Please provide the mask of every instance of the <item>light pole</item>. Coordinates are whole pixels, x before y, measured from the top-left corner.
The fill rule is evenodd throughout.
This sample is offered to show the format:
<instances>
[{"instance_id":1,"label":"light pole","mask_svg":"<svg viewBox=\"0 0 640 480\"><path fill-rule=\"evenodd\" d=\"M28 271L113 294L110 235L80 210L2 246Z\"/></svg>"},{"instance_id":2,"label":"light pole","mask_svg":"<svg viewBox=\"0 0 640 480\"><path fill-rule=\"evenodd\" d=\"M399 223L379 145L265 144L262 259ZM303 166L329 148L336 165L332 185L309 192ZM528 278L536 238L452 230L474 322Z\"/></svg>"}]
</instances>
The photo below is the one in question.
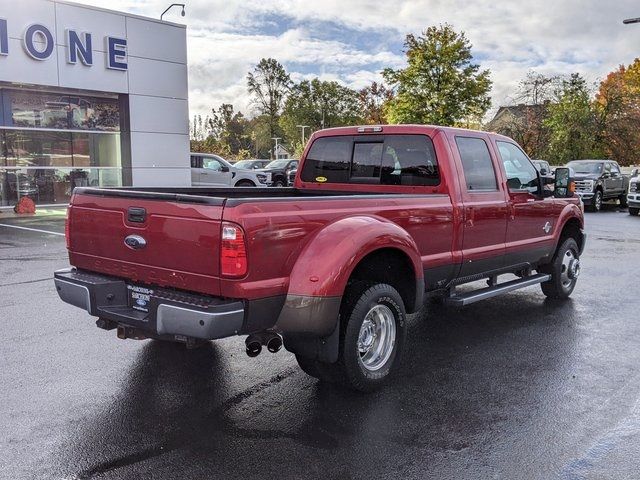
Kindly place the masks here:
<instances>
[{"instance_id":1,"label":"light pole","mask_svg":"<svg viewBox=\"0 0 640 480\"><path fill-rule=\"evenodd\" d=\"M275 145L274 149L275 157L276 161L278 158L278 141L281 140L281 137L272 137L272 141L273 139L275 141Z\"/></svg>"},{"instance_id":2,"label":"light pole","mask_svg":"<svg viewBox=\"0 0 640 480\"><path fill-rule=\"evenodd\" d=\"M640 17L636 18L630 18L623 20L623 24L629 24L640 23Z\"/></svg>"},{"instance_id":3,"label":"light pole","mask_svg":"<svg viewBox=\"0 0 640 480\"><path fill-rule=\"evenodd\" d=\"M185 4L176 3L172 3L162 14L161 13L160 20L163 20L163 16L172 8L175 6L179 6L182 7L181 14L182 17L186 16L185 15Z\"/></svg>"},{"instance_id":4,"label":"light pole","mask_svg":"<svg viewBox=\"0 0 640 480\"><path fill-rule=\"evenodd\" d=\"M297 128L300 128L301 130L302 145L304 148L305 144L305 130L306 128L310 128L310 126L306 125L297 125Z\"/></svg>"}]
</instances>

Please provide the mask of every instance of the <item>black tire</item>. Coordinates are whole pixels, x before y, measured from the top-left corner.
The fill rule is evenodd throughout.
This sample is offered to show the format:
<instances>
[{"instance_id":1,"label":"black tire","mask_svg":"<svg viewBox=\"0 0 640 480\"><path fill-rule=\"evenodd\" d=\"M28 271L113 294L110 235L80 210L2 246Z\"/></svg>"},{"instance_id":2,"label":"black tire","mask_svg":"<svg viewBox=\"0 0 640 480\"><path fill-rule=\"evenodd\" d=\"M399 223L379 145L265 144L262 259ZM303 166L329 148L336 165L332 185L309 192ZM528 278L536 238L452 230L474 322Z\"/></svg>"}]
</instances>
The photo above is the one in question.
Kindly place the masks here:
<instances>
[{"instance_id":1,"label":"black tire","mask_svg":"<svg viewBox=\"0 0 640 480\"><path fill-rule=\"evenodd\" d=\"M369 392L379 388L387 382L399 365L402 351L406 337L406 313L403 301L399 293L391 286L387 284L378 284L370 285L355 284L350 287L345 295L341 309L340 322L339 357L335 364L319 364L320 378L326 381L339 383L352 389L363 392ZM382 311L388 325L393 323L395 330L395 341L390 343L378 366L374 370L365 366L365 360L368 354L359 351L359 341L361 337L361 328L366 318L375 309ZM375 317L379 322L379 317Z\"/></svg>"},{"instance_id":2,"label":"black tire","mask_svg":"<svg viewBox=\"0 0 640 480\"><path fill-rule=\"evenodd\" d=\"M285 184L282 180L278 179L273 183L273 187L284 187L285 185Z\"/></svg>"},{"instance_id":3,"label":"black tire","mask_svg":"<svg viewBox=\"0 0 640 480\"><path fill-rule=\"evenodd\" d=\"M588 209L589 211L594 212L598 212L601 210L602 206L603 197L602 192L601 190L596 190L596 191L593 198L591 199L591 203Z\"/></svg>"},{"instance_id":4,"label":"black tire","mask_svg":"<svg viewBox=\"0 0 640 480\"><path fill-rule=\"evenodd\" d=\"M254 187L256 186L252 181L248 180L241 180L235 184L235 187Z\"/></svg>"},{"instance_id":5,"label":"black tire","mask_svg":"<svg viewBox=\"0 0 640 480\"><path fill-rule=\"evenodd\" d=\"M626 208L628 205L627 198L626 194L622 194L619 198L620 206L622 208Z\"/></svg>"},{"instance_id":6,"label":"black tire","mask_svg":"<svg viewBox=\"0 0 640 480\"><path fill-rule=\"evenodd\" d=\"M638 216L640 212L640 208L629 207L629 214L633 216Z\"/></svg>"},{"instance_id":7,"label":"black tire","mask_svg":"<svg viewBox=\"0 0 640 480\"><path fill-rule=\"evenodd\" d=\"M565 239L559 246L554 256L552 261L546 268L542 268L540 272L552 274L552 278L548 281L541 284L542 292L548 297L554 299L565 299L569 297L574 289L580 272L579 253L578 245L575 239L570 237ZM577 261L577 263L570 263L573 261Z\"/></svg>"}]
</instances>

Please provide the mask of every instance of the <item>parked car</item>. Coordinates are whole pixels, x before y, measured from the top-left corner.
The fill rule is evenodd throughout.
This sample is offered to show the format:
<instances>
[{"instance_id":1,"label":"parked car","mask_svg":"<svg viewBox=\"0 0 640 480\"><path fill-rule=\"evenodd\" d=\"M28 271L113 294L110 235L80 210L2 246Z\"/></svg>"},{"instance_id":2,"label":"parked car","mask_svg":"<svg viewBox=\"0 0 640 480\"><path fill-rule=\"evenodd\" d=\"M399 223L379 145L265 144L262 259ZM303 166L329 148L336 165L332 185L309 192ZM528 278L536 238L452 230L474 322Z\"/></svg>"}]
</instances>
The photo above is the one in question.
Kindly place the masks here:
<instances>
[{"instance_id":1,"label":"parked car","mask_svg":"<svg viewBox=\"0 0 640 480\"><path fill-rule=\"evenodd\" d=\"M270 162L265 168L258 170L258 171L271 174L271 181L270 186L279 187L285 187L288 183L288 175L290 171L298 166L298 160L293 159L278 159Z\"/></svg>"},{"instance_id":2,"label":"parked car","mask_svg":"<svg viewBox=\"0 0 640 480\"><path fill-rule=\"evenodd\" d=\"M271 180L270 172L265 172L253 171L238 167L233 165L218 155L199 153L191 153L191 180L192 186L225 186L244 187L267 186Z\"/></svg>"},{"instance_id":3,"label":"parked car","mask_svg":"<svg viewBox=\"0 0 640 480\"><path fill-rule=\"evenodd\" d=\"M289 171L287 182L288 187L289 186L291 186L294 184L295 178L297 174L297 168L294 168Z\"/></svg>"},{"instance_id":4,"label":"parked car","mask_svg":"<svg viewBox=\"0 0 640 480\"><path fill-rule=\"evenodd\" d=\"M591 211L595 212L600 211L603 201L615 200L619 200L621 206L627 207L627 194L629 183L629 177L622 174L621 170L616 161L608 160L577 160L569 162L566 166L573 169L576 189L576 192L582 199L586 207Z\"/></svg>"},{"instance_id":5,"label":"parked car","mask_svg":"<svg viewBox=\"0 0 640 480\"><path fill-rule=\"evenodd\" d=\"M251 357L260 354L263 345L273 353L283 347L294 353L301 368L311 376L365 391L380 387L399 366L408 326L406 315L418 311L426 296L442 296L446 304L459 307L538 283L546 296L563 300L572 294L580 273L580 257L585 246L584 219L579 198L572 193L568 168L557 168L555 192L544 191L534 165L513 140L497 134L453 128L412 125L332 128L313 133L308 153L302 158L293 189L251 190L231 194L226 188L197 192L176 188L150 190L76 188L68 212L67 243L71 268L55 272L55 284L61 299L98 317L97 326L107 330L116 329L118 338L152 338L195 345L202 341L246 334L246 351ZM488 278L487 287L457 291L457 286Z\"/></svg>"},{"instance_id":6,"label":"parked car","mask_svg":"<svg viewBox=\"0 0 640 480\"><path fill-rule=\"evenodd\" d=\"M261 169L266 167L270 162L267 158L266 160L260 159L248 159L246 160L241 160L233 164L237 168L241 168L250 170Z\"/></svg>"},{"instance_id":7,"label":"parked car","mask_svg":"<svg viewBox=\"0 0 640 480\"><path fill-rule=\"evenodd\" d=\"M629 209L629 214L634 216L638 216L640 212L640 171L637 167L631 171L631 177L629 181L629 188L627 197L627 201Z\"/></svg>"}]
</instances>

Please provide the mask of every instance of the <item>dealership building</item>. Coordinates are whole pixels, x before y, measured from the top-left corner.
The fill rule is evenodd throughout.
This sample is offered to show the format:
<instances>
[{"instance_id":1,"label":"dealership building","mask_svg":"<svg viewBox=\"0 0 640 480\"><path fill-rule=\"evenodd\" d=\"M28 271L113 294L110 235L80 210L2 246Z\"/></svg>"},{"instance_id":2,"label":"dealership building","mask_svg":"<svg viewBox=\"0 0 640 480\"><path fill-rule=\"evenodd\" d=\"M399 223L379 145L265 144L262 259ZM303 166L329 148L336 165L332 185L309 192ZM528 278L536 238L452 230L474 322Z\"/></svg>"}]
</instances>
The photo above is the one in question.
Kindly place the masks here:
<instances>
[{"instance_id":1,"label":"dealership building","mask_svg":"<svg viewBox=\"0 0 640 480\"><path fill-rule=\"evenodd\" d=\"M41 205L68 203L72 189L78 186L190 186L186 29L183 25L61 1L39 0L23 0L18 2L2 2L0 10L0 208L14 205L21 196L28 195Z\"/></svg>"}]
</instances>

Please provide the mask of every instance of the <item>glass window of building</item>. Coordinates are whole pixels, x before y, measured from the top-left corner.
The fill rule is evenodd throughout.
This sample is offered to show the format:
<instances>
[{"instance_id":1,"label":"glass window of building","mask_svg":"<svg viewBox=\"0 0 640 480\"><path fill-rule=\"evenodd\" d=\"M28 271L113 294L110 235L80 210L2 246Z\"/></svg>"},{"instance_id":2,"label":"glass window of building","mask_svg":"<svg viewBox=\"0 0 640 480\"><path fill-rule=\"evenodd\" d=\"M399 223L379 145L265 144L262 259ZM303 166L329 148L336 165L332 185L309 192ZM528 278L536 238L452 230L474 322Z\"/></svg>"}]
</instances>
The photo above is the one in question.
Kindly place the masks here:
<instances>
[{"instance_id":1,"label":"glass window of building","mask_svg":"<svg viewBox=\"0 0 640 480\"><path fill-rule=\"evenodd\" d=\"M74 188L81 186L120 186L122 182L121 114L117 95L80 94L65 92L49 92L0 87L0 206L12 206L23 196L28 196L40 204L67 203Z\"/></svg>"}]
</instances>

